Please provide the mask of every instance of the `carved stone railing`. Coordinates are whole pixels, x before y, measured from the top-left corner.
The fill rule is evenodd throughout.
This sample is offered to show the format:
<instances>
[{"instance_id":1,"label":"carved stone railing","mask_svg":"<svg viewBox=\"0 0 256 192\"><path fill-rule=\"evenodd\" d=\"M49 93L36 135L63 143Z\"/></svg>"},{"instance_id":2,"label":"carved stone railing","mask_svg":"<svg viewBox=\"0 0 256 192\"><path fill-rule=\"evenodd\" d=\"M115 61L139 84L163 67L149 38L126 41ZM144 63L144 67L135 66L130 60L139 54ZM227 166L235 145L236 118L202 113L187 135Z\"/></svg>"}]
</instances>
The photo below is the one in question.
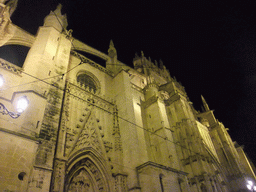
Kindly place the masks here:
<instances>
[{"instance_id":1,"label":"carved stone railing","mask_svg":"<svg viewBox=\"0 0 256 192\"><path fill-rule=\"evenodd\" d=\"M0 58L0 68L2 68L9 71L19 75L21 75L21 74L23 70L22 68L15 65L5 60Z\"/></svg>"}]
</instances>

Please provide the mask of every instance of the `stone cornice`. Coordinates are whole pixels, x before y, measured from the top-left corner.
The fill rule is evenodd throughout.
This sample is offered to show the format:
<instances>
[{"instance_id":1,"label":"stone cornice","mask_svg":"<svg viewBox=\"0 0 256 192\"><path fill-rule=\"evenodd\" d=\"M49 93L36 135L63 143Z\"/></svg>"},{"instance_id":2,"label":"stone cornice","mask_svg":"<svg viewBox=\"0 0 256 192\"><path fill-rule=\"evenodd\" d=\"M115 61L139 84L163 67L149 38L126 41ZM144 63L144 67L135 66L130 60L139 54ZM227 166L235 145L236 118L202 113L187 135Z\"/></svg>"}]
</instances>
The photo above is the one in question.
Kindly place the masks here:
<instances>
[{"instance_id":1,"label":"stone cornice","mask_svg":"<svg viewBox=\"0 0 256 192\"><path fill-rule=\"evenodd\" d=\"M169 171L177 173L184 175L188 175L188 173L182 171L169 167L153 162L149 161L137 167L136 168L137 172L138 171L146 167L153 167L166 170Z\"/></svg>"}]
</instances>

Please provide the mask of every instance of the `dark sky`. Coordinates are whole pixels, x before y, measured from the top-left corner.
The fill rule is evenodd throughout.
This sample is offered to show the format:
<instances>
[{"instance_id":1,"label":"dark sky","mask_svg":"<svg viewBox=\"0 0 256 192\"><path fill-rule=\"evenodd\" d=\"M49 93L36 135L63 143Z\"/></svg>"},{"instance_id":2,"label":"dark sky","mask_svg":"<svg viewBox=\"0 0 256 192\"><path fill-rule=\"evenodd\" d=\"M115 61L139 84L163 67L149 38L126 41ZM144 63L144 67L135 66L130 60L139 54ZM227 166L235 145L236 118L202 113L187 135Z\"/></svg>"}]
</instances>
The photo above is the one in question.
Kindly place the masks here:
<instances>
[{"instance_id":1,"label":"dark sky","mask_svg":"<svg viewBox=\"0 0 256 192\"><path fill-rule=\"evenodd\" d=\"M107 53L109 41L113 39L118 55L118 59L128 65L132 66L132 61L136 52L140 54L141 50L144 51L145 56L158 61L162 59L165 66L169 69L171 76L175 76L185 88L196 109L200 111L201 103L201 93L205 98L211 109L215 110L216 118L227 127L232 138L240 144L245 146L245 150L256 164L255 142L256 138L256 63L256 1L251 0L235 1L185 0L130 1L110 0L62 0L63 10L67 15L69 24L68 29L73 29L73 36L87 44L103 52ZM58 4L58 0L19 0L18 7L12 18L13 23L30 32L36 34L38 27L43 25L43 19L50 11L55 9Z\"/></svg>"}]
</instances>

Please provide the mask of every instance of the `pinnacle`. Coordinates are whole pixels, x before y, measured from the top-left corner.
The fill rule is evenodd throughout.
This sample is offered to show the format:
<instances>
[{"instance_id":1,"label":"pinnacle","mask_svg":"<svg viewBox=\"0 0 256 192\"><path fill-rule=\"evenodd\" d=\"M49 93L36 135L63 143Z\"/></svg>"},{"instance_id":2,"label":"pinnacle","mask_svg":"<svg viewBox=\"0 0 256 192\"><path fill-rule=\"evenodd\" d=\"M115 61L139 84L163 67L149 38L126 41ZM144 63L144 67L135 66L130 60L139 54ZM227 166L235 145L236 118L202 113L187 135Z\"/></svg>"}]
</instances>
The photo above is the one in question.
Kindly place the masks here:
<instances>
[{"instance_id":1,"label":"pinnacle","mask_svg":"<svg viewBox=\"0 0 256 192\"><path fill-rule=\"evenodd\" d=\"M114 47L114 44L112 39L111 38L109 47Z\"/></svg>"}]
</instances>

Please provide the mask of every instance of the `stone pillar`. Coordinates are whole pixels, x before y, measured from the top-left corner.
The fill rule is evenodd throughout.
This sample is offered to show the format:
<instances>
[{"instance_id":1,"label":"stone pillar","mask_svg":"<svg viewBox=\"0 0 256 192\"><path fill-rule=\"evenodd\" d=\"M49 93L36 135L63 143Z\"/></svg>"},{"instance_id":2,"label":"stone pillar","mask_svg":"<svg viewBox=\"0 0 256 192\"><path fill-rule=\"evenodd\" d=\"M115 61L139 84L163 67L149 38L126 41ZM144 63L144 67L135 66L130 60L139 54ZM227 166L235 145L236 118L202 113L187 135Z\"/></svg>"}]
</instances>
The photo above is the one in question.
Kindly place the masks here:
<instances>
[{"instance_id":1,"label":"stone pillar","mask_svg":"<svg viewBox=\"0 0 256 192\"><path fill-rule=\"evenodd\" d=\"M56 158L54 165L54 170L52 178L53 178L52 180L52 184L51 191L54 192L62 192L64 189L65 172L65 161L57 159Z\"/></svg>"}]
</instances>

